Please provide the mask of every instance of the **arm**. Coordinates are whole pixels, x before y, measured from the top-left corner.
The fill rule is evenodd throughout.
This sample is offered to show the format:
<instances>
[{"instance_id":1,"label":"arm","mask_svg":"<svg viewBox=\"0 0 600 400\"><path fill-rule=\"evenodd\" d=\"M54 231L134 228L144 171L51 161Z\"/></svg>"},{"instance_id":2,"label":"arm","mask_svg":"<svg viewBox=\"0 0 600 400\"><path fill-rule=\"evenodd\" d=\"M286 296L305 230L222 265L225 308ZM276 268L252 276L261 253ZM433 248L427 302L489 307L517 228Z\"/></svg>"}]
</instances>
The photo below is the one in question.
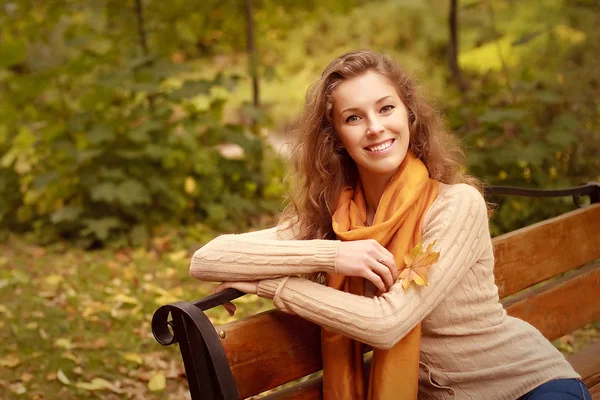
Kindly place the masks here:
<instances>
[{"instance_id":1,"label":"arm","mask_svg":"<svg viewBox=\"0 0 600 400\"><path fill-rule=\"evenodd\" d=\"M473 266L489 242L486 204L476 189L463 185L455 185L439 196L428 212L423 238L424 245L437 240L435 251L440 251L440 260L430 268L428 287L410 287L405 292L400 283L394 284L389 292L378 297L370 298L350 294L319 285L298 277L288 277L260 281L257 292L259 296L273 299L276 306L286 312L293 313L318 324L338 331L354 339L378 348L390 348L400 340L433 310L456 285L469 268Z\"/></svg>"},{"instance_id":2,"label":"arm","mask_svg":"<svg viewBox=\"0 0 600 400\"><path fill-rule=\"evenodd\" d=\"M309 274L319 272L335 272L337 253L340 242L331 240L295 240L291 227L287 225L259 231L241 234L228 234L217 237L195 252L192 259L189 271L191 276L199 280L215 282L238 281L251 281L291 275Z\"/></svg>"}]
</instances>

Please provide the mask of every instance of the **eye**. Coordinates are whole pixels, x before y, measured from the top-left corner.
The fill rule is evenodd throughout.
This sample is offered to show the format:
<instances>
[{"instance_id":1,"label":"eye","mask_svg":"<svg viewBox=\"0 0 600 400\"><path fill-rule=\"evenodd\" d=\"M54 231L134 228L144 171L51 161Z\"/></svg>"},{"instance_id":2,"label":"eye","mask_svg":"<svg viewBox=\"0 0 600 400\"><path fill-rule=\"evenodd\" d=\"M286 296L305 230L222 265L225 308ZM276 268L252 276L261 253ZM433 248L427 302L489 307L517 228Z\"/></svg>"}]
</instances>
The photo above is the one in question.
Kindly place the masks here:
<instances>
[{"instance_id":1,"label":"eye","mask_svg":"<svg viewBox=\"0 0 600 400\"><path fill-rule=\"evenodd\" d=\"M381 112L386 113L387 113L393 110L396 107L393 105L387 105L383 107L382 106Z\"/></svg>"},{"instance_id":2,"label":"eye","mask_svg":"<svg viewBox=\"0 0 600 400\"><path fill-rule=\"evenodd\" d=\"M358 121L359 119L360 118L356 115L349 115L351 116L347 117L345 121L346 123Z\"/></svg>"}]
</instances>

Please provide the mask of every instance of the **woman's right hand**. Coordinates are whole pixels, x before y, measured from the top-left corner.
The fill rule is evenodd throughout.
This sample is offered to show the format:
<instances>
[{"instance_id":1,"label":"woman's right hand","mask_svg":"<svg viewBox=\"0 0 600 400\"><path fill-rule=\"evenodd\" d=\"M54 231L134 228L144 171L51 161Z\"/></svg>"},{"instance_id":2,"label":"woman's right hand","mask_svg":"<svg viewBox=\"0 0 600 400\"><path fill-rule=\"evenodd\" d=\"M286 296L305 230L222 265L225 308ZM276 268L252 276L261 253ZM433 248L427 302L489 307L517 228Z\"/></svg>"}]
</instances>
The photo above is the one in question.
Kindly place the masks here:
<instances>
[{"instance_id":1,"label":"woman's right hand","mask_svg":"<svg viewBox=\"0 0 600 400\"><path fill-rule=\"evenodd\" d=\"M373 239L365 239L367 240L346 241L340 243L336 263L336 272L342 275L362 277L370 281L382 292L387 292L398 279L398 273L394 257L388 250Z\"/></svg>"}]
</instances>

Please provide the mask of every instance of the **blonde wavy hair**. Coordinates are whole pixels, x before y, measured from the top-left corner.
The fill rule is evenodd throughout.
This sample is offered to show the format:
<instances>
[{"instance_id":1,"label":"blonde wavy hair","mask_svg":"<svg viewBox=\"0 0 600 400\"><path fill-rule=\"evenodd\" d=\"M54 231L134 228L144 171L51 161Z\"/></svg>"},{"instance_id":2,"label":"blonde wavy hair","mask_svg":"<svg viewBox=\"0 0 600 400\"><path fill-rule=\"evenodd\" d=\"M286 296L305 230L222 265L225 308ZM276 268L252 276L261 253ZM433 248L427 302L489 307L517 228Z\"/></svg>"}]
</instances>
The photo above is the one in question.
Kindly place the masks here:
<instances>
[{"instance_id":1,"label":"blonde wavy hair","mask_svg":"<svg viewBox=\"0 0 600 400\"><path fill-rule=\"evenodd\" d=\"M332 121L332 95L336 88L345 80L373 71L385 76L396 89L408 112L410 128L409 147L426 166L431 178L447 184L466 183L475 187L481 192L481 184L476 178L465 173L465 156L458 139L447 130L440 114L423 96L414 79L397 63L387 56L370 50L359 50L342 55L329 64L323 72L321 78L308 89L304 109L295 132L295 142L292 148L291 159L293 169L291 175L292 183L289 193L289 203L284 211L281 223L292 223L298 239L336 239L332 227L332 216L341 190L346 186L354 186L358 175L356 165L341 144Z\"/></svg>"}]
</instances>

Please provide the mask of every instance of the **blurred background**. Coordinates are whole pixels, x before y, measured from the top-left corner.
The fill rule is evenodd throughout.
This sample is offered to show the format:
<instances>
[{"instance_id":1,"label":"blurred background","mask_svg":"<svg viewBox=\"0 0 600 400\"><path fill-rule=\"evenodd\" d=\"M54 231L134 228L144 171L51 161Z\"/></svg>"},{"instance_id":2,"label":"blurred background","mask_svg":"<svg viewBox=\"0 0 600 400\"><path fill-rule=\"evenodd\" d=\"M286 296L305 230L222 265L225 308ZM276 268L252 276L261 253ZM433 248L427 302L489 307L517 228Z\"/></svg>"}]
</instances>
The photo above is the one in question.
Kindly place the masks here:
<instances>
[{"instance_id":1,"label":"blurred background","mask_svg":"<svg viewBox=\"0 0 600 400\"><path fill-rule=\"evenodd\" d=\"M600 0L389 0L383 1L351 0L1 0L0 7L0 314L0 398L71 398L186 398L186 385L177 349L162 349L151 336L150 317L159 305L178 300L193 300L211 293L213 285L194 281L186 275L191 252L219 233L245 231L274 225L283 206L287 182L286 143L301 109L306 89L333 58L351 49L368 48L391 54L416 76L466 147L469 171L489 184L541 188L567 187L600 180L600 31ZM572 199L532 200L510 197L488 199L498 205L490 226L494 236L573 209ZM554 343L566 354L598 337L599 322ZM252 295L238 300L238 318L271 306ZM223 310L212 310L211 319L218 324L232 320Z\"/></svg>"}]
</instances>

